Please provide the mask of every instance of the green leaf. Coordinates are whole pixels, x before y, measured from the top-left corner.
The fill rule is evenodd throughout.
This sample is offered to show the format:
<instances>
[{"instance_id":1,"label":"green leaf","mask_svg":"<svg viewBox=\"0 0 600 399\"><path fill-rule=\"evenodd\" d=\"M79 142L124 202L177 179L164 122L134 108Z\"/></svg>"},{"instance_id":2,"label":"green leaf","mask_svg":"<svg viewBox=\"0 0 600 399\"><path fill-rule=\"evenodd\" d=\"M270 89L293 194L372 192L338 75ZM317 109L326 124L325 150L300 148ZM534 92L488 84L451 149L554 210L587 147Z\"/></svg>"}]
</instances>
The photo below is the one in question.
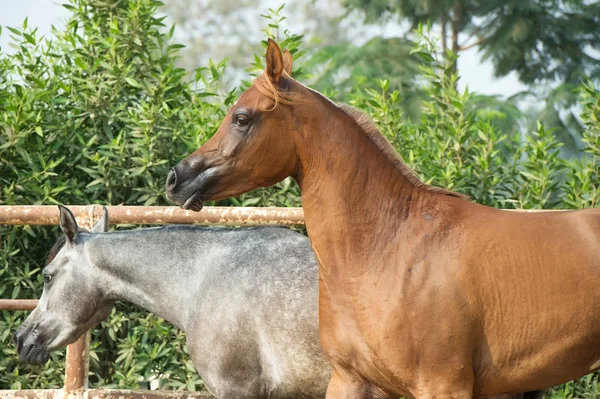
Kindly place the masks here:
<instances>
[{"instance_id":1,"label":"green leaf","mask_svg":"<svg viewBox=\"0 0 600 399\"><path fill-rule=\"evenodd\" d=\"M141 87L140 83L139 83L134 79L130 77L126 77L125 79L128 84L134 87L139 88Z\"/></svg>"}]
</instances>

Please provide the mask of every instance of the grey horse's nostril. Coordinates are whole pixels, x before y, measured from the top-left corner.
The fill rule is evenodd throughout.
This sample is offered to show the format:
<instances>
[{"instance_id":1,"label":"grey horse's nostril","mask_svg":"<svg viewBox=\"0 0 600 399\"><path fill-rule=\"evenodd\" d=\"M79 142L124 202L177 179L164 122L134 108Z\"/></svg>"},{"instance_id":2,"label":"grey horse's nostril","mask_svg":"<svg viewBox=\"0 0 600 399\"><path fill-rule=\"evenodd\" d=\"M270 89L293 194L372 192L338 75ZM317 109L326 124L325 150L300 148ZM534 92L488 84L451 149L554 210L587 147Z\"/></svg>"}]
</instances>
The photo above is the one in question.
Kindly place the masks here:
<instances>
[{"instance_id":1,"label":"grey horse's nostril","mask_svg":"<svg viewBox=\"0 0 600 399\"><path fill-rule=\"evenodd\" d=\"M167 189L175 187L177 183L177 175L175 169L176 168L172 168L169 173L167 177L166 184Z\"/></svg>"}]
</instances>

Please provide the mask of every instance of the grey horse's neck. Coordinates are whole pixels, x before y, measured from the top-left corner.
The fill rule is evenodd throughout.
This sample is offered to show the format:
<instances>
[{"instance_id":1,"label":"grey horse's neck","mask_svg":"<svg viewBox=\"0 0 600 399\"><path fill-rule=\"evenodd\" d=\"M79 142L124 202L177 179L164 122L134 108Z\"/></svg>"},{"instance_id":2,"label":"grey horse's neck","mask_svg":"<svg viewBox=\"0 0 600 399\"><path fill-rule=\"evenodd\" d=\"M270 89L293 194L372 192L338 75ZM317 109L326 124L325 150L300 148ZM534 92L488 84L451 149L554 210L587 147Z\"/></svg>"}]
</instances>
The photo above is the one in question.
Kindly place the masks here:
<instances>
[{"instance_id":1,"label":"grey horse's neck","mask_svg":"<svg viewBox=\"0 0 600 399\"><path fill-rule=\"evenodd\" d=\"M89 234L85 243L86 250L93 264L103 271L106 296L112 300L121 300L135 304L165 319L185 331L188 325L189 305L201 286L208 272L213 257L218 255L223 250L229 250L222 243L210 242L211 235L202 233L203 229L170 226L172 227L141 229L122 232ZM173 230L177 230L177 234L172 234Z\"/></svg>"}]
</instances>

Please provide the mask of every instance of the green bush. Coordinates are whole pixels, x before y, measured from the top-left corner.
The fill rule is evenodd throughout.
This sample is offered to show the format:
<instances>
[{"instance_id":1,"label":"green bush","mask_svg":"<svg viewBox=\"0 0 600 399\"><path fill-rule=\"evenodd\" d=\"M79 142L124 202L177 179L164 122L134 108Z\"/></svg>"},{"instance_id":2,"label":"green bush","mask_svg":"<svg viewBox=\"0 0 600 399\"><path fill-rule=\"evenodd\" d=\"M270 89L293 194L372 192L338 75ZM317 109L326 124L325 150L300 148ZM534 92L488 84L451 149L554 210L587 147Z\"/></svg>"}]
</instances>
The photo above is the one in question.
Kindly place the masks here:
<instances>
[{"instance_id":1,"label":"green bush","mask_svg":"<svg viewBox=\"0 0 600 399\"><path fill-rule=\"evenodd\" d=\"M236 89L225 93L220 89L225 62L196 69L190 81L185 70L176 67L178 45L170 43L174 28L166 30L157 10L161 3L152 0L110 1L71 0L66 6L72 13L64 31L53 31L50 38L40 38L25 22L22 28L8 28L17 51L13 55L0 54L0 205L63 204L94 204L166 205L163 182L170 167L213 135L229 107L239 94ZM151 378L158 378L162 388L199 390L203 385L187 355L183 334L160 319L131 305L119 304L102 326L93 331L90 374L91 386L134 388ZM8 227L0 227L0 298L37 298L41 293L42 285L39 271L47 252L59 234L57 228ZM26 318L26 312L4 312L0 321L0 389L61 387L64 370L64 351L53 354L48 366L34 367L20 364L9 335ZM223 205L300 206L298 188L289 179L273 188L259 190L236 199L221 201Z\"/></svg>"},{"instance_id":2,"label":"green bush","mask_svg":"<svg viewBox=\"0 0 600 399\"><path fill-rule=\"evenodd\" d=\"M220 89L224 62L197 69L189 81L186 72L176 67L178 45L170 43L174 29L166 30L156 12L160 3L151 0L109 1L73 0L66 6L73 13L64 31L54 31L49 39L39 38L35 30L26 27L8 29L17 51L13 55L0 54L0 204L98 204L165 205L163 183L169 167L212 136L239 91L224 92ZM478 203L501 208L580 208L600 205L600 94L591 83L582 86L582 121L585 125L585 157L571 162L560 158L560 143L540 124L532 134L506 134L497 126L505 115L496 109L488 109L474 93L458 91L451 70L453 55L438 58L435 43L422 31L415 54L421 58L426 98L421 105L421 119L413 123L402 117L401 95L385 81L365 86L379 89L352 90L350 103L368 112L384 134L425 181L469 194ZM203 385L187 355L183 334L159 318L130 305L119 304L104 323L92 333L91 386L134 388L151 378L160 378L161 388L199 390ZM58 234L57 228L0 227L0 298L37 298L41 292L40 270L44 256ZM19 364L9 334L24 320L25 312L3 312L0 321L0 389L61 387L64 370L64 353L54 353L48 365L35 367ZM256 206L299 206L299 187L289 179L273 188L258 190L221 204ZM598 375L592 375L552 390L548 397L567 398L597 395ZM296 56L295 71L305 78L311 72L302 69L301 37L283 31L282 42ZM267 34L279 37L281 8L271 12ZM251 69L254 73L262 69L262 55L257 55Z\"/></svg>"},{"instance_id":3,"label":"green bush","mask_svg":"<svg viewBox=\"0 0 600 399\"><path fill-rule=\"evenodd\" d=\"M26 24L20 29L8 28L18 50L12 55L2 55L0 59L0 204L86 204L90 203L164 205L164 179L170 167L214 133L235 93L219 93L218 88L224 63L196 70L193 81L187 81L185 71L175 66L178 46L170 43L173 28L166 33L161 19L156 16L159 3L150 0L121 2L73 0L66 7L73 12L65 31L53 31L51 39L42 40ZM102 327L94 331L91 365L92 384L135 388L139 381L169 373L168 387L198 389L203 385L187 358L182 334L164 322L129 305L119 305ZM42 286L38 271L48 250L57 236L57 228L1 227L2 255L0 259L0 296L4 298L34 298L40 295ZM24 318L23 312L4 312L0 323L2 355L0 359L0 388L61 387L64 366L62 354L54 354L46 367L32 367L19 364L9 334ZM216 96L219 101L209 102L204 100Z\"/></svg>"}]
</instances>

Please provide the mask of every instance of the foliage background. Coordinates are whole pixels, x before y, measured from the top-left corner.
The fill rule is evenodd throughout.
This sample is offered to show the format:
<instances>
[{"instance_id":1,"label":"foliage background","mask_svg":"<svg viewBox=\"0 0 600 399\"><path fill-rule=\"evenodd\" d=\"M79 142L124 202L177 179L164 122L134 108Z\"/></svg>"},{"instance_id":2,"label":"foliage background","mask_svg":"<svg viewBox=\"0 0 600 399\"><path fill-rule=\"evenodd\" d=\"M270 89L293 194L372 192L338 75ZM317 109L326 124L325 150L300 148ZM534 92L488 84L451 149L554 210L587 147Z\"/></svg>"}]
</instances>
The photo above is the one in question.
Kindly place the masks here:
<instances>
[{"instance_id":1,"label":"foliage background","mask_svg":"<svg viewBox=\"0 0 600 399\"><path fill-rule=\"evenodd\" d=\"M190 72L178 67L179 45L173 43L174 29L169 29L156 9L162 4L149 0L111 1L72 0L65 6L73 13L65 29L43 39L25 22L21 28L4 28L3 34L11 34L16 50L13 54L0 53L0 204L99 204L165 205L163 183L169 167L213 135L228 108L248 82L238 89L225 84L226 62L212 63ZM578 122L581 127L581 150L567 160L561 153L562 144L552 130L539 123L527 131L521 130L517 106L456 89L455 56L453 52L441 53L431 33L420 25L413 42L378 40L365 44L372 58L391 49L407 56L406 74L390 80L359 63L347 80L329 79L334 69L362 58L359 49L341 44L336 59L301 52L303 38L284 30L283 8L271 10L266 21L265 34L276 38L295 55L295 78L312 81L336 100L346 101L370 114L383 133L425 181L469 194L476 202L500 208L579 208L600 206L600 94L591 80L578 84ZM161 388L199 390L203 385L187 355L183 334L162 320L128 304L119 304L104 323L93 331L90 385L97 387L146 387L150 379L157 379ZM0 227L0 298L37 298L41 293L40 266L58 233L56 228L24 227ZM24 320L25 312L4 312L0 320L0 389L61 387L64 370L64 352L54 353L48 365L35 367L19 364L9 334ZM259 190L220 204L255 206L300 206L299 192L295 184L288 179L272 188ZM547 398L600 397L597 373L547 392ZM251 75L263 70L261 53L248 69ZM385 71L389 62L383 57L377 67Z\"/></svg>"}]
</instances>

